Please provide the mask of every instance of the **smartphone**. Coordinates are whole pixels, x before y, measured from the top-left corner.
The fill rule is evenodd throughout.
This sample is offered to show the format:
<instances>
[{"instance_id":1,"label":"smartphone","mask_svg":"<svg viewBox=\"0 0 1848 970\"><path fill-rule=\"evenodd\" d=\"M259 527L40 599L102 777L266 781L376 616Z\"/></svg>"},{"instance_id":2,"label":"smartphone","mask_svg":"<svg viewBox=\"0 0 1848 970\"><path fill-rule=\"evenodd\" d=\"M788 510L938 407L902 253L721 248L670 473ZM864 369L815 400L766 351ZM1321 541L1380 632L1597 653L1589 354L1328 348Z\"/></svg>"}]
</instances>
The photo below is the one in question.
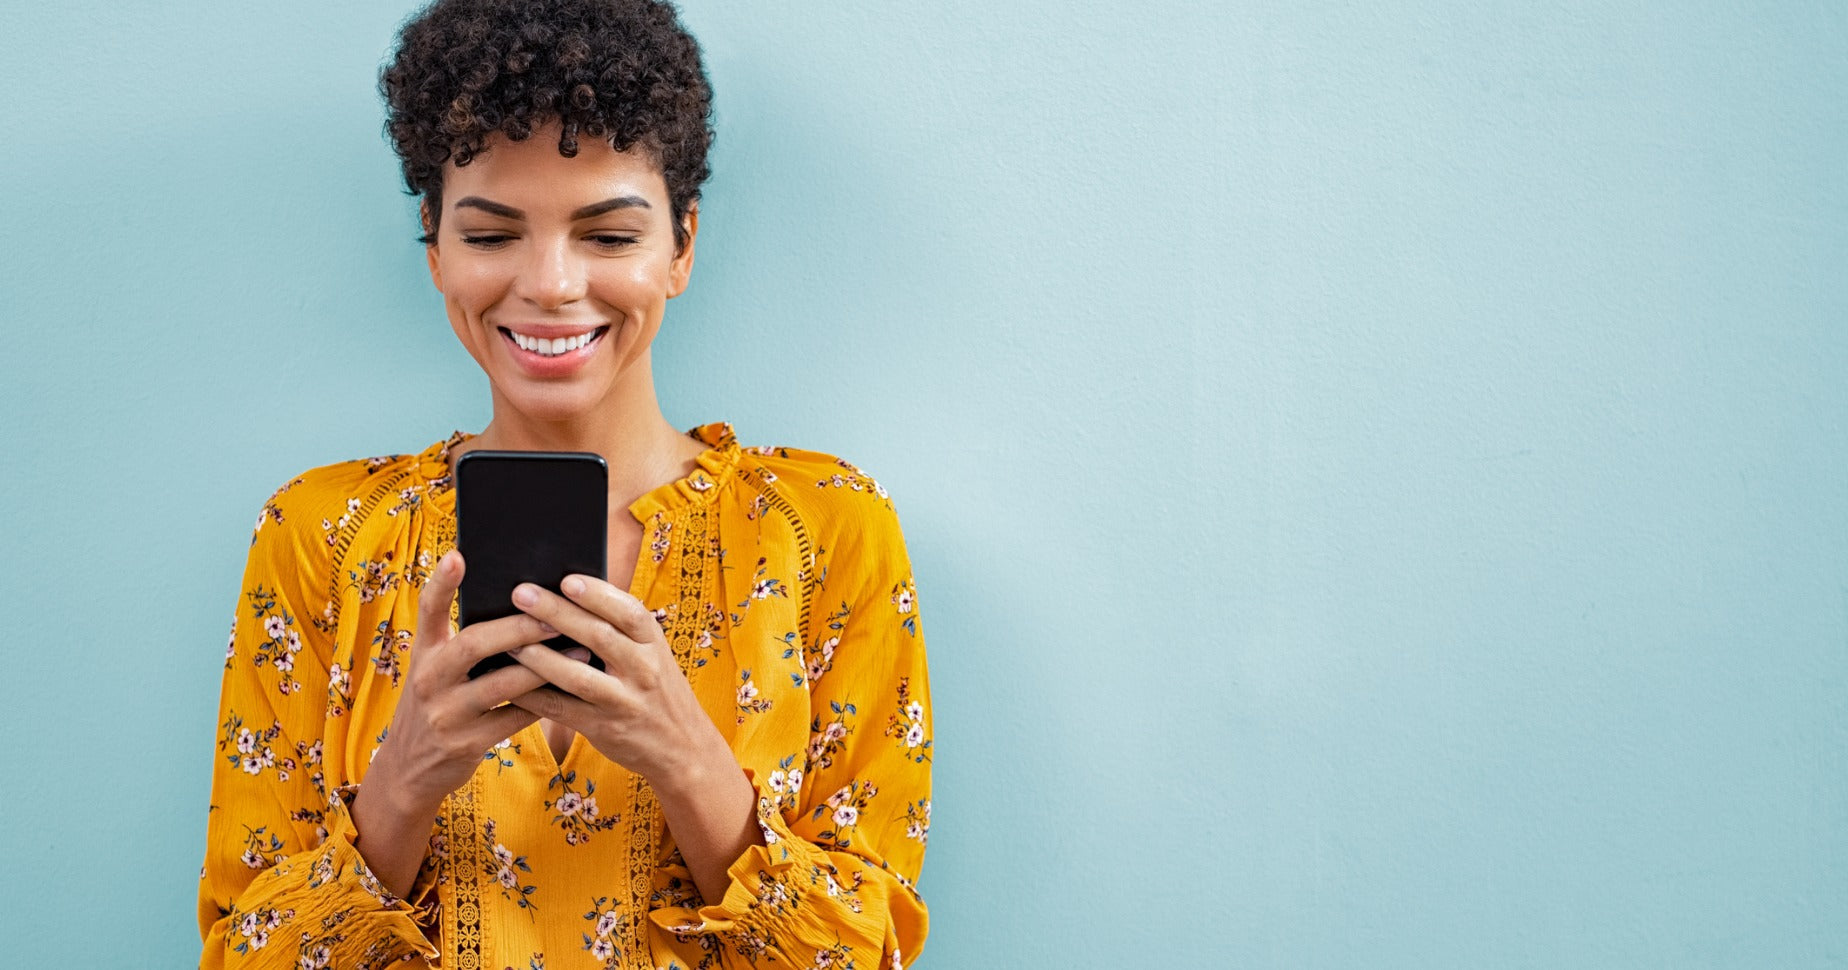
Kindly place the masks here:
<instances>
[{"instance_id":1,"label":"smartphone","mask_svg":"<svg viewBox=\"0 0 1848 970\"><path fill-rule=\"evenodd\" d=\"M457 547L464 558L465 573L457 595L460 626L520 613L511 600L513 588L527 581L558 593L564 576L574 573L606 578L607 467L603 458L595 453L480 450L465 452L456 464ZM471 678L517 661L503 652L480 660L470 671ZM543 642L560 651L580 645L562 633ZM603 670L603 660L592 653L589 664Z\"/></svg>"}]
</instances>

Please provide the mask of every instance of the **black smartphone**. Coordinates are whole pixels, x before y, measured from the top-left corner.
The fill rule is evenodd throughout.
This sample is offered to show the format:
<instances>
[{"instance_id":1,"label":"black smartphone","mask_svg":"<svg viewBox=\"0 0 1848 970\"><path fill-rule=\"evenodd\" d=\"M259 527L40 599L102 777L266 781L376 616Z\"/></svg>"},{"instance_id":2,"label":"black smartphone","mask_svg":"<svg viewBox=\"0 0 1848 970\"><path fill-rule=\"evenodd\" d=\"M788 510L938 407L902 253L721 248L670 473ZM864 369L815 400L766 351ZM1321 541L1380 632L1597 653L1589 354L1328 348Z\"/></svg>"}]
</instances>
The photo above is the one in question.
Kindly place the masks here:
<instances>
[{"instance_id":1,"label":"black smartphone","mask_svg":"<svg viewBox=\"0 0 1848 970\"><path fill-rule=\"evenodd\" d=\"M558 592L564 576L574 573L606 578L607 467L603 458L595 453L478 450L463 453L456 465L457 547L464 558L465 574L457 595L460 626L520 613L511 601L512 590L525 581ZM480 660L470 671L471 678L517 661L503 652ZM543 642L561 651L580 644L562 634ZM601 670L604 662L593 653L588 663Z\"/></svg>"}]
</instances>

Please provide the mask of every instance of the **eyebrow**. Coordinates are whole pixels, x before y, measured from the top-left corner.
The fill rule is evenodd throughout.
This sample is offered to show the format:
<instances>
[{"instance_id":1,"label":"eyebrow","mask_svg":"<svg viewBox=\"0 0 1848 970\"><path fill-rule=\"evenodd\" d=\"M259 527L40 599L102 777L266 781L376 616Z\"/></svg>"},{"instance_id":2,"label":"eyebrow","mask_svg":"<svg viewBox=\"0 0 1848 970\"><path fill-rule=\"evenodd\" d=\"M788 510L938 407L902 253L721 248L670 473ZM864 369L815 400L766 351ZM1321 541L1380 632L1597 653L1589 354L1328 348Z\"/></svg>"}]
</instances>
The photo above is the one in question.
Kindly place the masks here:
<instances>
[{"instance_id":1,"label":"eyebrow","mask_svg":"<svg viewBox=\"0 0 1848 970\"><path fill-rule=\"evenodd\" d=\"M571 222L587 219L625 208L653 208L646 200L637 196L629 195L609 199L584 206L574 211L570 216ZM468 196L456 201L454 207L458 209L466 207L476 208L500 217L517 220L525 220L526 213L522 210L478 196Z\"/></svg>"}]
</instances>

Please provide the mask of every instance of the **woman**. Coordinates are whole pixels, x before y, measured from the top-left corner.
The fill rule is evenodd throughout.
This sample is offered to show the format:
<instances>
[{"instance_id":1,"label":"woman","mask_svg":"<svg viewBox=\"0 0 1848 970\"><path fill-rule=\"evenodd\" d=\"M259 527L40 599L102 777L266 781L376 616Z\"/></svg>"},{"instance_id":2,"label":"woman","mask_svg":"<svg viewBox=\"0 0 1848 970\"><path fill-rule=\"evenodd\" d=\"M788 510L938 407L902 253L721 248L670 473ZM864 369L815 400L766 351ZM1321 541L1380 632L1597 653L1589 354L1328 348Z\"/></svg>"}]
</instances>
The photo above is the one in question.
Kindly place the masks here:
<instances>
[{"instance_id":1,"label":"woman","mask_svg":"<svg viewBox=\"0 0 1848 970\"><path fill-rule=\"evenodd\" d=\"M708 142L709 91L697 48L667 5L646 0L440 0L407 25L383 78L391 135L412 191L421 195L429 269L456 335L490 379L493 420L477 435L459 432L414 454L342 462L305 471L275 492L258 519L226 660L200 912L204 966L369 967L409 960L464 967L716 967L775 961L802 966L902 966L922 946L928 919L914 887L928 834L930 737L925 659L910 566L887 492L847 462L809 450L740 446L724 421L680 433L664 420L653 389L649 345L692 271ZM467 565L454 550L454 459L472 448L597 451L610 467L609 578L568 578L563 595L526 587L515 593L522 614L453 630L453 597ZM540 643L561 630L600 655L605 671ZM505 650L519 662L470 681L474 661Z\"/></svg>"}]
</instances>

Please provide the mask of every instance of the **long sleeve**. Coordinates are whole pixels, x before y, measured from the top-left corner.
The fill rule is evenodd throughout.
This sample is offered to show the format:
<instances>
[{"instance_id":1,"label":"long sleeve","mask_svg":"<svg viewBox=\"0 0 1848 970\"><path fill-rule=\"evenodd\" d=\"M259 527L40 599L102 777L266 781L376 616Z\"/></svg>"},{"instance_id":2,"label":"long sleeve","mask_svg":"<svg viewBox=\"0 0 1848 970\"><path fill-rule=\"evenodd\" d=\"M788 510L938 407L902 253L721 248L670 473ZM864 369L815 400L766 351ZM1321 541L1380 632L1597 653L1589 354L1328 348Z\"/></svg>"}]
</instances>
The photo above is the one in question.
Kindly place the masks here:
<instances>
[{"instance_id":1,"label":"long sleeve","mask_svg":"<svg viewBox=\"0 0 1848 970\"><path fill-rule=\"evenodd\" d=\"M417 956L436 957L410 903L394 897L375 880L355 847L356 832L345 803L352 789L328 778L323 761L324 738L351 676L351 651L339 652L323 607L329 604L332 553L317 525L349 511L310 475L285 484L265 505L252 541L225 661L205 855L197 906L202 938L201 967L370 967Z\"/></svg>"},{"instance_id":2,"label":"long sleeve","mask_svg":"<svg viewBox=\"0 0 1848 970\"><path fill-rule=\"evenodd\" d=\"M678 937L713 936L754 965L765 959L796 966L901 967L918 956L928 929L927 909L915 886L921 868L930 819L931 722L925 651L913 576L896 515L884 495L853 504L859 512L836 534L826 573L816 593L811 633L803 658L812 714L807 749L762 776L747 768L758 796L757 817L767 845L750 848L729 867L730 883L722 899L696 911L678 906L654 912L652 919Z\"/></svg>"}]
</instances>

